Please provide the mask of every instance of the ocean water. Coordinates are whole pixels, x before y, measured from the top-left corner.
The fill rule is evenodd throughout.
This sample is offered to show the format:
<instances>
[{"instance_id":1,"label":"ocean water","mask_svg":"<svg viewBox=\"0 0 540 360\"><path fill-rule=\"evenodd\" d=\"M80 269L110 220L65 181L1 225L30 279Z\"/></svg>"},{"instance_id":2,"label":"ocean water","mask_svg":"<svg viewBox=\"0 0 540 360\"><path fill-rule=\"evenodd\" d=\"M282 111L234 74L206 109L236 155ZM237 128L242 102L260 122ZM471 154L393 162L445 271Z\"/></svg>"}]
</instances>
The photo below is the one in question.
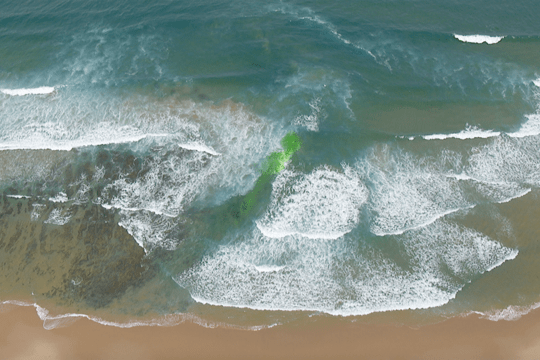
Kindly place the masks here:
<instances>
[{"instance_id":1,"label":"ocean water","mask_svg":"<svg viewBox=\"0 0 540 360\"><path fill-rule=\"evenodd\" d=\"M531 1L290 1L48 1L3 1L0 18L0 303L35 306L48 329L82 316L115 326L170 324L188 320L207 326L228 326L255 329L325 316L341 316L350 321L425 323L476 312L492 320L513 320L539 306L540 166L540 38L539 5ZM289 149L285 140L296 134L299 148Z\"/></svg>"}]
</instances>

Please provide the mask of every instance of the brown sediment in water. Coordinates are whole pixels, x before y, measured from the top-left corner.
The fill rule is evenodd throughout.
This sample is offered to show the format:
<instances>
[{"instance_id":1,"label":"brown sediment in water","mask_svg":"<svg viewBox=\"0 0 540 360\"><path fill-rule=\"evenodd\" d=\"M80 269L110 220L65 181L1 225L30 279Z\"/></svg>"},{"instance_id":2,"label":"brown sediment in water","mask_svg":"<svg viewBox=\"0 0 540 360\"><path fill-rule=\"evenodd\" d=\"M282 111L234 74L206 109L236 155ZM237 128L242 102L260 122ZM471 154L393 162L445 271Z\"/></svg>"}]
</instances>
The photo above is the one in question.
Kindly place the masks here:
<instances>
[{"instance_id":1,"label":"brown sediment in water","mask_svg":"<svg viewBox=\"0 0 540 360\"><path fill-rule=\"evenodd\" d=\"M35 150L15 150L5 151L0 151L0 164L3 164L0 168L0 180L5 181L12 180L43 178L41 177L49 176L57 169L65 165L68 161L72 161L75 156L75 152L71 151Z\"/></svg>"},{"instance_id":2,"label":"brown sediment in water","mask_svg":"<svg viewBox=\"0 0 540 360\"><path fill-rule=\"evenodd\" d=\"M441 323L414 328L402 326L367 324L355 324L341 318L324 318L308 322L304 321L257 331L250 331L221 328L207 328L189 322L170 327L145 326L130 328L120 328L102 325L82 318L67 327L45 330L33 307L13 307L0 314L0 359L175 359L391 359L537 359L540 355L540 310L536 310L516 321L489 321L473 315L463 318L454 318Z\"/></svg>"},{"instance_id":3,"label":"brown sediment in water","mask_svg":"<svg viewBox=\"0 0 540 360\"><path fill-rule=\"evenodd\" d=\"M32 295L34 300L42 301L48 299L64 306L85 304L93 308L100 308L110 303L131 287L137 286L151 276L152 270L144 257L144 251L123 228L118 225L113 213L97 205L72 205L54 204L48 201L29 199L14 199L2 196L0 200L0 260L0 293L9 298L18 293L24 294L24 298ZM55 208L64 212L71 217L69 223L61 226L44 222Z\"/></svg>"}]
</instances>

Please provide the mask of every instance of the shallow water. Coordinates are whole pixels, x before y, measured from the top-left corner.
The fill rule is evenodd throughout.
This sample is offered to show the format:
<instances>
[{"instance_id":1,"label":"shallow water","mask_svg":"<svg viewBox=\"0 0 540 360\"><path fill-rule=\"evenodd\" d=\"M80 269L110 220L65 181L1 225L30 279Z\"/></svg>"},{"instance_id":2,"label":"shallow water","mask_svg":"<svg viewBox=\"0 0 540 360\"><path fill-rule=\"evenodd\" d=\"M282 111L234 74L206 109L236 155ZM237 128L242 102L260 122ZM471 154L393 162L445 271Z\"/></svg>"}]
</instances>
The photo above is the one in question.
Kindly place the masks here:
<instances>
[{"instance_id":1,"label":"shallow water","mask_svg":"<svg viewBox=\"0 0 540 360\"><path fill-rule=\"evenodd\" d=\"M496 320L527 312L538 300L536 215L540 182L540 78L538 66L540 31L532 2L509 5L489 2L326 2L175 2L39 3L6 3L0 17L0 259L0 301L22 300L48 309L51 327L61 314L85 314L105 323L143 323L187 319L233 326L268 326L321 316L349 316L350 321L424 323L478 311ZM294 131L302 144L278 173L267 173L268 159L285 153L280 140Z\"/></svg>"}]
</instances>

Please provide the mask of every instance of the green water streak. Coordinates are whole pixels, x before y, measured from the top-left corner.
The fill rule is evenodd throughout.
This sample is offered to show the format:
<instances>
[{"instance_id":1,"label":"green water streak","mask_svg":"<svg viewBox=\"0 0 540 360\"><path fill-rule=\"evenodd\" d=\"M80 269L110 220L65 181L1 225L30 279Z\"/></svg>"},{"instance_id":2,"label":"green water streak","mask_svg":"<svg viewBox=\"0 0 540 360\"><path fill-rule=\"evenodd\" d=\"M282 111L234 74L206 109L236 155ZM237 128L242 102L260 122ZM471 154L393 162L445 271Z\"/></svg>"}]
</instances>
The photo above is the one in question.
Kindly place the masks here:
<instances>
[{"instance_id":1,"label":"green water streak","mask_svg":"<svg viewBox=\"0 0 540 360\"><path fill-rule=\"evenodd\" d=\"M240 215L245 216L254 206L260 193L267 183L269 183L273 175L279 174L285 167L287 162L291 159L292 155L300 149L301 145L301 141L298 135L294 132L290 132L281 140L281 144L284 150L284 151L271 153L265 161L263 165L262 172L253 189L245 197L240 208Z\"/></svg>"},{"instance_id":2,"label":"green water streak","mask_svg":"<svg viewBox=\"0 0 540 360\"><path fill-rule=\"evenodd\" d=\"M195 210L188 214L193 224L199 224L192 227L193 233L192 235L198 238L202 236L217 240L221 239L224 233L231 229L230 227L238 228L248 217L252 213L256 211L257 205L263 197L267 196L271 187L271 183L275 176L281 172L292 157L301 147L301 141L298 135L291 131L281 140L281 144L284 150L271 153L263 162L261 168L261 175L257 180L253 189L244 196L235 196L225 203L219 206L207 209ZM212 223L212 227L207 225Z\"/></svg>"}]
</instances>

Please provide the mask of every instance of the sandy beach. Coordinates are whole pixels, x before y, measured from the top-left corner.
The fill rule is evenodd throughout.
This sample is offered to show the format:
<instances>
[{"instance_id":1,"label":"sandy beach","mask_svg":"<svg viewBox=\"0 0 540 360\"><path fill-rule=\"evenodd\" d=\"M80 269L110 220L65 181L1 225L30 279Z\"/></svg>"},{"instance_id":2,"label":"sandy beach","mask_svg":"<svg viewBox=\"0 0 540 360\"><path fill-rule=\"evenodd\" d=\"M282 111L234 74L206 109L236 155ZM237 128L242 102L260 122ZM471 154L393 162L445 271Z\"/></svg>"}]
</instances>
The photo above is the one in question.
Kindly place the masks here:
<instances>
[{"instance_id":1,"label":"sandy beach","mask_svg":"<svg viewBox=\"0 0 540 360\"><path fill-rule=\"evenodd\" d=\"M0 314L0 359L60 359L301 359L510 359L538 359L540 355L540 311L536 310L516 321L492 321L481 319L474 315L463 318L454 318L438 324L428 325L415 329L403 326L381 325L355 325L338 318L321 319L309 324L291 324L258 331L250 331L220 328L209 329L189 322L170 327L149 327L119 328L101 325L83 318L66 327L45 330L33 307L13 307Z\"/></svg>"}]
</instances>

